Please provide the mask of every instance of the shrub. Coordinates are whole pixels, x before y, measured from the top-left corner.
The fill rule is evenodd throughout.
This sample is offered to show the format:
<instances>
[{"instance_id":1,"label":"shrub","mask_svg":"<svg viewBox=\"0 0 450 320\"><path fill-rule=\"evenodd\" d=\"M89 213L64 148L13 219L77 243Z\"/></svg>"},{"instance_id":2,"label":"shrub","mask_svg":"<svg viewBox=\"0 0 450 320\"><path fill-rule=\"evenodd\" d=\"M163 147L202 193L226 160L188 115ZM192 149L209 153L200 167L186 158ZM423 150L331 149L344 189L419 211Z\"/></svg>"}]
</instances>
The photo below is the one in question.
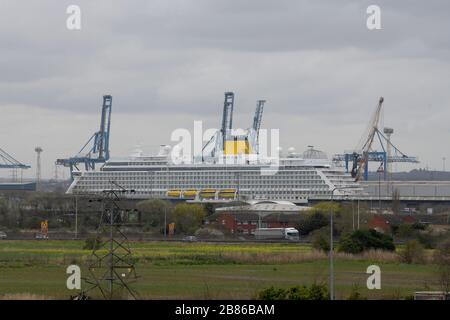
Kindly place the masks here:
<instances>
[{"instance_id":1,"label":"shrub","mask_svg":"<svg viewBox=\"0 0 450 320\"><path fill-rule=\"evenodd\" d=\"M417 238L418 241L427 249L432 249L436 248L436 245L438 241L438 237L432 235L431 233L427 232L425 233L418 233Z\"/></svg>"},{"instance_id":2,"label":"shrub","mask_svg":"<svg viewBox=\"0 0 450 320\"><path fill-rule=\"evenodd\" d=\"M358 230L354 232L343 237L342 238L339 244L338 250L342 252L353 253L353 254L360 253L366 250L371 249L379 249L393 251L395 250L395 246L391 237L383 234L372 229L370 230Z\"/></svg>"},{"instance_id":3,"label":"shrub","mask_svg":"<svg viewBox=\"0 0 450 320\"><path fill-rule=\"evenodd\" d=\"M202 222L206 215L206 211L204 209L202 205L196 204L180 203L175 206L174 213L174 220L176 228L176 233L193 234L202 224Z\"/></svg>"},{"instance_id":4,"label":"shrub","mask_svg":"<svg viewBox=\"0 0 450 320\"><path fill-rule=\"evenodd\" d=\"M364 251L364 248L360 241L355 240L354 238L349 235L348 236L344 236L339 242L338 251L355 254L360 253Z\"/></svg>"},{"instance_id":5,"label":"shrub","mask_svg":"<svg viewBox=\"0 0 450 320\"><path fill-rule=\"evenodd\" d=\"M420 231L424 231L427 227L428 226L424 224L419 222L416 222L412 224L402 224L393 228L393 231L398 237L403 238L411 238L416 237L420 235Z\"/></svg>"},{"instance_id":6,"label":"shrub","mask_svg":"<svg viewBox=\"0 0 450 320\"><path fill-rule=\"evenodd\" d=\"M322 251L328 252L330 249L330 244L328 239L324 232L318 231L312 235L312 247L317 250Z\"/></svg>"},{"instance_id":7,"label":"shrub","mask_svg":"<svg viewBox=\"0 0 450 320\"><path fill-rule=\"evenodd\" d=\"M265 300L328 300L329 298L327 286L323 284L313 284L310 286L297 286L286 289L270 287L259 292L256 299Z\"/></svg>"},{"instance_id":8,"label":"shrub","mask_svg":"<svg viewBox=\"0 0 450 320\"><path fill-rule=\"evenodd\" d=\"M265 289L258 293L257 299L262 300L285 300L286 298L286 292L284 289L280 288L275 288L272 286L270 287Z\"/></svg>"},{"instance_id":9,"label":"shrub","mask_svg":"<svg viewBox=\"0 0 450 320\"><path fill-rule=\"evenodd\" d=\"M416 263L422 263L425 261L425 257L424 248L420 242L416 240L412 240L407 242L404 249L401 253L400 255L401 255L403 261L409 264Z\"/></svg>"},{"instance_id":10,"label":"shrub","mask_svg":"<svg viewBox=\"0 0 450 320\"><path fill-rule=\"evenodd\" d=\"M85 243L83 247L84 250L96 250L100 248L101 244L101 239L98 237L90 237L85 240Z\"/></svg>"},{"instance_id":11,"label":"shrub","mask_svg":"<svg viewBox=\"0 0 450 320\"><path fill-rule=\"evenodd\" d=\"M403 225L399 225L396 231L396 235L401 238L411 238L417 235L417 231L413 226L412 224L401 224Z\"/></svg>"},{"instance_id":12,"label":"shrub","mask_svg":"<svg viewBox=\"0 0 450 320\"><path fill-rule=\"evenodd\" d=\"M436 251L434 255L434 261L438 267L438 280L442 291L449 292L450 290L450 240L447 240L441 243L439 247Z\"/></svg>"},{"instance_id":13,"label":"shrub","mask_svg":"<svg viewBox=\"0 0 450 320\"><path fill-rule=\"evenodd\" d=\"M353 285L350 294L347 298L347 300L367 300L367 297L362 296L360 292L359 291L359 286L357 285Z\"/></svg>"},{"instance_id":14,"label":"shrub","mask_svg":"<svg viewBox=\"0 0 450 320\"><path fill-rule=\"evenodd\" d=\"M311 215L307 216L305 220L302 224L302 225L297 228L299 231L301 235L307 235L313 231L321 228L328 225L329 223L328 219L324 214L320 212L314 211Z\"/></svg>"},{"instance_id":15,"label":"shrub","mask_svg":"<svg viewBox=\"0 0 450 320\"><path fill-rule=\"evenodd\" d=\"M161 228L164 234L164 222L168 223L172 222L173 218L173 209L169 202L159 199L149 199L137 203L136 207L139 212L145 229L149 230L153 228Z\"/></svg>"},{"instance_id":16,"label":"shrub","mask_svg":"<svg viewBox=\"0 0 450 320\"><path fill-rule=\"evenodd\" d=\"M413 228L416 230L425 230L427 227L427 225L419 222L416 222L412 224Z\"/></svg>"},{"instance_id":17,"label":"shrub","mask_svg":"<svg viewBox=\"0 0 450 320\"><path fill-rule=\"evenodd\" d=\"M198 229L195 233L195 236L201 239L222 239L224 238L224 234L222 231L212 228L200 228L202 229Z\"/></svg>"},{"instance_id":18,"label":"shrub","mask_svg":"<svg viewBox=\"0 0 450 320\"><path fill-rule=\"evenodd\" d=\"M329 299L329 295L327 286L323 284L319 285L317 284L313 284L309 287L308 294L305 300L327 300Z\"/></svg>"}]
</instances>

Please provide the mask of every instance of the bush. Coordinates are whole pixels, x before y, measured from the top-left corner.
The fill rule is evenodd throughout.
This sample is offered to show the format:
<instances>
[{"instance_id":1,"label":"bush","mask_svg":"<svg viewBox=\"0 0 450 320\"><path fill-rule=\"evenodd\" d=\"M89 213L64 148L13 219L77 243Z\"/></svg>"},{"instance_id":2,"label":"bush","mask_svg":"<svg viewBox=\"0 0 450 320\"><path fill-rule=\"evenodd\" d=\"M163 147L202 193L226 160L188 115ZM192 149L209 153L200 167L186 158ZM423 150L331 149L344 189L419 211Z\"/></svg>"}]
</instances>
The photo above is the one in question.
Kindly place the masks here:
<instances>
[{"instance_id":1,"label":"bush","mask_svg":"<svg viewBox=\"0 0 450 320\"><path fill-rule=\"evenodd\" d=\"M222 239L224 238L224 234L222 231L212 228L200 228L202 229L198 229L195 233L195 236L199 238L200 239Z\"/></svg>"},{"instance_id":2,"label":"bush","mask_svg":"<svg viewBox=\"0 0 450 320\"><path fill-rule=\"evenodd\" d=\"M362 296L360 292L359 291L359 286L357 285L353 285L350 294L347 298L347 300L367 300L367 297Z\"/></svg>"},{"instance_id":3,"label":"bush","mask_svg":"<svg viewBox=\"0 0 450 320\"><path fill-rule=\"evenodd\" d=\"M285 300L286 298L286 290L285 290L281 288L276 288L272 287L267 288L258 293L257 299L262 300Z\"/></svg>"},{"instance_id":4,"label":"bush","mask_svg":"<svg viewBox=\"0 0 450 320\"><path fill-rule=\"evenodd\" d=\"M304 222L297 228L299 231L301 235L307 235L313 231L321 228L328 225L329 223L328 219L325 215L320 212L313 212L311 215L307 216Z\"/></svg>"},{"instance_id":5,"label":"bush","mask_svg":"<svg viewBox=\"0 0 450 320\"><path fill-rule=\"evenodd\" d=\"M424 231L425 230L427 226L424 224L417 222L416 222L412 224L402 224L393 228L394 234L401 238L410 238L417 237L420 235L420 231Z\"/></svg>"},{"instance_id":6,"label":"bush","mask_svg":"<svg viewBox=\"0 0 450 320\"><path fill-rule=\"evenodd\" d=\"M319 230L315 232L314 232L312 236L312 247L317 250L327 252L330 250L330 244L326 234L325 233L325 232Z\"/></svg>"},{"instance_id":7,"label":"bush","mask_svg":"<svg viewBox=\"0 0 450 320\"><path fill-rule=\"evenodd\" d=\"M358 241L354 239L350 236L345 236L339 241L338 251L355 254L360 253L364 251L364 248L362 244Z\"/></svg>"},{"instance_id":8,"label":"bush","mask_svg":"<svg viewBox=\"0 0 450 320\"><path fill-rule=\"evenodd\" d=\"M415 230L411 224L403 224L399 226L398 227L397 232L397 236L401 238L410 238L416 235L417 230Z\"/></svg>"},{"instance_id":9,"label":"bush","mask_svg":"<svg viewBox=\"0 0 450 320\"><path fill-rule=\"evenodd\" d=\"M23 228L36 229L40 229L40 222L45 219L41 219L37 216L30 216L32 217L27 217L23 219L22 226Z\"/></svg>"},{"instance_id":10,"label":"bush","mask_svg":"<svg viewBox=\"0 0 450 320\"><path fill-rule=\"evenodd\" d=\"M426 229L427 227L427 225L419 222L414 222L416 223L412 223L414 224L412 225L415 230L422 230L422 231Z\"/></svg>"},{"instance_id":11,"label":"bush","mask_svg":"<svg viewBox=\"0 0 450 320\"><path fill-rule=\"evenodd\" d=\"M297 286L286 289L270 287L261 291L257 296L257 299L262 300L328 300L329 296L327 286L322 284L313 284L310 286Z\"/></svg>"},{"instance_id":12,"label":"bush","mask_svg":"<svg viewBox=\"0 0 450 320\"><path fill-rule=\"evenodd\" d=\"M339 244L338 250L342 252L350 253L354 254L362 252L369 249L378 249L391 251L395 251L395 246L391 237L383 234L372 229L370 230L358 230L354 232L343 237L342 238Z\"/></svg>"},{"instance_id":13,"label":"bush","mask_svg":"<svg viewBox=\"0 0 450 320\"><path fill-rule=\"evenodd\" d=\"M98 237L90 237L85 240L85 243L83 247L84 250L96 250L100 248L101 244L102 243L100 238Z\"/></svg>"},{"instance_id":14,"label":"bush","mask_svg":"<svg viewBox=\"0 0 450 320\"><path fill-rule=\"evenodd\" d=\"M153 228L161 228L164 234L164 223L169 223L173 221L172 214L173 209L169 202L159 199L149 199L137 203L136 207L140 214L142 222L146 231L150 230Z\"/></svg>"},{"instance_id":15,"label":"bush","mask_svg":"<svg viewBox=\"0 0 450 320\"><path fill-rule=\"evenodd\" d=\"M446 292L450 292L450 240L447 240L440 244L434 255L434 261L438 267L438 279L441 290Z\"/></svg>"},{"instance_id":16,"label":"bush","mask_svg":"<svg viewBox=\"0 0 450 320\"><path fill-rule=\"evenodd\" d=\"M175 206L174 213L174 218L176 233L189 234L193 234L201 226L204 219L206 215L206 212L202 205L196 204L180 203Z\"/></svg>"},{"instance_id":17,"label":"bush","mask_svg":"<svg viewBox=\"0 0 450 320\"><path fill-rule=\"evenodd\" d=\"M436 248L436 245L438 241L438 237L434 236L429 232L425 232L427 233L419 233L417 236L417 240L427 249L432 249Z\"/></svg>"},{"instance_id":18,"label":"bush","mask_svg":"<svg viewBox=\"0 0 450 320\"><path fill-rule=\"evenodd\" d=\"M323 284L319 285L316 284L312 284L309 288L307 295L306 295L304 300L327 300L329 299L329 295L327 286Z\"/></svg>"},{"instance_id":19,"label":"bush","mask_svg":"<svg viewBox=\"0 0 450 320\"><path fill-rule=\"evenodd\" d=\"M422 263L425 261L425 257L424 248L420 242L416 240L412 240L407 242L403 251L401 252L400 257L401 255L403 261L409 264L416 263Z\"/></svg>"}]
</instances>

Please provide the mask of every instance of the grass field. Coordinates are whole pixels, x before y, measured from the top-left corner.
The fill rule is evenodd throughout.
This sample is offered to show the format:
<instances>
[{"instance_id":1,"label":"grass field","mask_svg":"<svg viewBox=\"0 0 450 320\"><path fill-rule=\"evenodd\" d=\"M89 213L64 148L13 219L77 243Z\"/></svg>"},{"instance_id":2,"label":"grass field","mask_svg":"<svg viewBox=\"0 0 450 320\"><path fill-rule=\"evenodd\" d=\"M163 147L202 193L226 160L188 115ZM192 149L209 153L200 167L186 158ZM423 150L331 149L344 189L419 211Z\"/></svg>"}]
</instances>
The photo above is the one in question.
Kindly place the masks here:
<instances>
[{"instance_id":1,"label":"grass field","mask_svg":"<svg viewBox=\"0 0 450 320\"><path fill-rule=\"evenodd\" d=\"M290 244L220 244L165 242L138 242L132 244L133 255L138 259L136 269L140 279L134 286L141 298L156 299L245 299L254 298L257 292L270 286L285 287L315 283L328 283L328 262L326 254L314 251L308 245ZM73 293L66 288L66 267L74 263L82 266L91 251L82 249L84 241L53 241L0 241L0 298L33 298L66 299ZM415 291L437 289L435 266L430 264L420 265L412 265L399 263L395 253L374 253L362 256L337 255L335 264L336 294L338 298L345 299L350 293L353 287L358 287L361 294L369 298L395 298L412 295ZM366 268L371 264L376 264L380 266L382 274L382 290L366 290Z\"/></svg>"}]
</instances>

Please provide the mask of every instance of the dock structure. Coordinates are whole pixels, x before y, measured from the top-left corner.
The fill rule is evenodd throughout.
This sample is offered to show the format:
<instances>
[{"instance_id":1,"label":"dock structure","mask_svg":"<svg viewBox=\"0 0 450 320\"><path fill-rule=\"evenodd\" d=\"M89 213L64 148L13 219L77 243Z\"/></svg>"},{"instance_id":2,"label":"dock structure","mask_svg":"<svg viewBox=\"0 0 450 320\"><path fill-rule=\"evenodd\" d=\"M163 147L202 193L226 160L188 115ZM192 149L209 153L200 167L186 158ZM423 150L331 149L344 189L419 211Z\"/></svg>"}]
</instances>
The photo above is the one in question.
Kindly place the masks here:
<instances>
[{"instance_id":1,"label":"dock structure","mask_svg":"<svg viewBox=\"0 0 450 320\"><path fill-rule=\"evenodd\" d=\"M352 200L369 201L392 201L394 190L398 191L399 199L400 201L413 202L450 202L450 181L381 181L381 183L377 181L366 181L360 184L364 191L360 194L349 196L335 196L333 200L340 201ZM309 200L318 201L326 201L327 197L314 196L309 198Z\"/></svg>"},{"instance_id":2,"label":"dock structure","mask_svg":"<svg viewBox=\"0 0 450 320\"><path fill-rule=\"evenodd\" d=\"M0 191L14 191L23 190L32 191L36 190L36 183L23 183L23 170L31 168L29 165L24 164L17 160L11 155L4 150L0 148L0 169L11 170L12 174L12 181L0 182Z\"/></svg>"}]
</instances>

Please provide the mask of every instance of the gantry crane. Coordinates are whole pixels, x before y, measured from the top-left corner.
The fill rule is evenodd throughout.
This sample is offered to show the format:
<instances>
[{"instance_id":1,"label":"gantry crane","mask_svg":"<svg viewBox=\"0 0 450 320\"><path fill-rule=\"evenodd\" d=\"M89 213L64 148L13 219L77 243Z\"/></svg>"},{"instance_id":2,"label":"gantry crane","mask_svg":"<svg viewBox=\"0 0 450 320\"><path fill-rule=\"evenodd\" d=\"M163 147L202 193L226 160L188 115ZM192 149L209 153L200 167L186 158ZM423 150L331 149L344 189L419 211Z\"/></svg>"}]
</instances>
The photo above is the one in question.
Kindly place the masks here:
<instances>
[{"instance_id":1,"label":"gantry crane","mask_svg":"<svg viewBox=\"0 0 450 320\"><path fill-rule=\"evenodd\" d=\"M419 163L417 157L412 156L408 156L399 150L390 140L390 134L394 131L390 128L385 128L385 133L389 136L387 137L378 129L384 97L380 97L375 112L371 118L367 132L363 135L357 148L352 152L347 152L343 154L338 154L333 157L333 160L338 162L343 161L345 162L346 171L349 172L349 163L352 162L351 173L357 182L363 176L366 181L368 178L368 162L372 161L381 162L384 174L386 180L388 163L398 162L409 163ZM377 137L382 149L382 151L373 150L372 148L375 138ZM394 154L390 154L392 149L394 150Z\"/></svg>"},{"instance_id":2,"label":"gantry crane","mask_svg":"<svg viewBox=\"0 0 450 320\"><path fill-rule=\"evenodd\" d=\"M111 123L112 99L112 95L104 95L102 109L100 126L100 130L94 133L91 137L81 149L76 156L65 159L58 159L56 162L57 165L62 165L66 167L70 167L71 175L73 180L73 170L75 169L79 170L78 165L80 164L84 164L86 170L94 170L97 163L104 163L110 158L109 143Z\"/></svg>"},{"instance_id":3,"label":"gantry crane","mask_svg":"<svg viewBox=\"0 0 450 320\"><path fill-rule=\"evenodd\" d=\"M253 147L258 154L259 150L259 133L261 125L263 112L264 108L265 100L258 100L257 102L252 128L250 128L254 131L252 133L250 129L249 132L250 138L252 134L254 134L253 143Z\"/></svg>"},{"instance_id":4,"label":"gantry crane","mask_svg":"<svg viewBox=\"0 0 450 320\"><path fill-rule=\"evenodd\" d=\"M13 180L15 181L17 178L17 172L16 170L20 169L20 170L32 168L28 165L26 165L20 162L13 157L5 151L4 150L0 148L0 169L12 169L13 171Z\"/></svg>"},{"instance_id":5,"label":"gantry crane","mask_svg":"<svg viewBox=\"0 0 450 320\"><path fill-rule=\"evenodd\" d=\"M258 134L261 125L263 112L265 102L267 102L264 100L258 100L257 103L257 105L254 117L253 125L252 127L255 131Z\"/></svg>"},{"instance_id":6,"label":"gantry crane","mask_svg":"<svg viewBox=\"0 0 450 320\"><path fill-rule=\"evenodd\" d=\"M226 137L229 133L232 128L233 113L234 103L234 92L225 92L225 96L223 110L221 129L217 131L203 147L202 150L202 160L213 158L224 149ZM215 146L207 153L207 147Z\"/></svg>"},{"instance_id":7,"label":"gantry crane","mask_svg":"<svg viewBox=\"0 0 450 320\"><path fill-rule=\"evenodd\" d=\"M0 168L13 169L27 169L32 168L28 165L26 165L20 162L13 157L5 151L4 150L0 148Z\"/></svg>"},{"instance_id":8,"label":"gantry crane","mask_svg":"<svg viewBox=\"0 0 450 320\"><path fill-rule=\"evenodd\" d=\"M222 146L224 149L226 139L229 134L229 133L232 128L233 113L234 103L234 93L232 92L226 92L225 94L225 98L223 112L221 131L222 137Z\"/></svg>"}]
</instances>

